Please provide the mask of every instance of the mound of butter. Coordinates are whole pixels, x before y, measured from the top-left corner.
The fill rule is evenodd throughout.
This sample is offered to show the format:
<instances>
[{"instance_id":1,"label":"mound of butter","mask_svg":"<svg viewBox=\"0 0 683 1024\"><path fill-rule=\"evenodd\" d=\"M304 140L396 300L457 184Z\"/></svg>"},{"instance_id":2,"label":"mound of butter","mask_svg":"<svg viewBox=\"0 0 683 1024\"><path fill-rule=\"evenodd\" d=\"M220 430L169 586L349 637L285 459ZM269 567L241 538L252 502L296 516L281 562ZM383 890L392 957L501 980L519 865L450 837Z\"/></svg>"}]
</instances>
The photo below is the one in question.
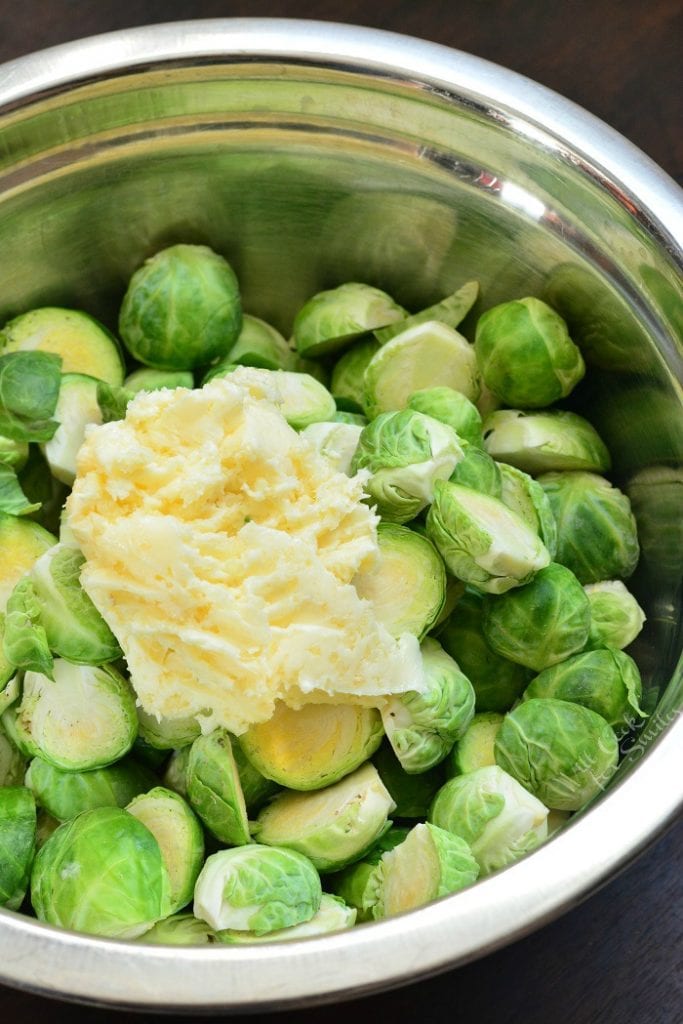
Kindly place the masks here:
<instances>
[{"instance_id":1,"label":"mound of butter","mask_svg":"<svg viewBox=\"0 0 683 1024\"><path fill-rule=\"evenodd\" d=\"M396 642L376 619L370 603L358 596L351 579L377 555L376 516L363 502L363 476L350 479L339 473L287 424L277 407L278 395L250 385L249 373L237 371L198 390L176 389L139 394L129 405L125 419L90 429L79 452L77 475L67 509L69 524L86 560L80 581L121 644L141 706L150 714L166 717L197 715L205 732L219 725L239 734L251 724L268 719L279 698L297 707L308 700L381 704L380 696L419 688L422 672L417 640L407 635Z\"/></svg>"}]
</instances>

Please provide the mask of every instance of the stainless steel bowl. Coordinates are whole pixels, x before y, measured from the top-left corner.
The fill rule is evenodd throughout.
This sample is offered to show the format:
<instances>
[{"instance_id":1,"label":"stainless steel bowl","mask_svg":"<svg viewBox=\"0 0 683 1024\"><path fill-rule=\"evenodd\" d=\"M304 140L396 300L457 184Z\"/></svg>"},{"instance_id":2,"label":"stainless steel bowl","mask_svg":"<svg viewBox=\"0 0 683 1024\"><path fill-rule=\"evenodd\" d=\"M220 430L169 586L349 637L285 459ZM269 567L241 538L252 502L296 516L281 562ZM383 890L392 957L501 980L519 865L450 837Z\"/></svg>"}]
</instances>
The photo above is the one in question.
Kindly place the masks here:
<instances>
[{"instance_id":1,"label":"stainless steel bowl","mask_svg":"<svg viewBox=\"0 0 683 1024\"><path fill-rule=\"evenodd\" d=\"M367 29L296 21L225 20L176 24L125 31L59 47L0 68L0 318L46 302L80 306L110 321L128 277L143 258L161 246L178 240L207 242L234 261L248 308L286 328L296 307L316 289L354 277L378 284L412 307L432 301L475 274L483 282L483 309L506 297L532 293L551 297L584 347L592 372L578 396L616 455L616 479L634 495L645 551L634 583L650 620L638 653L654 712L606 794L559 836L523 861L469 890L404 916L329 937L255 948L163 948L139 946L61 932L8 912L0 914L0 980L36 991L104 1004L183 1010L285 1007L373 991L462 963L514 939L570 907L633 857L672 821L683 804L683 673L679 664L683 429L680 266L683 241L683 210L678 189L656 166L608 127L567 101L511 72L437 45Z\"/></svg>"}]
</instances>

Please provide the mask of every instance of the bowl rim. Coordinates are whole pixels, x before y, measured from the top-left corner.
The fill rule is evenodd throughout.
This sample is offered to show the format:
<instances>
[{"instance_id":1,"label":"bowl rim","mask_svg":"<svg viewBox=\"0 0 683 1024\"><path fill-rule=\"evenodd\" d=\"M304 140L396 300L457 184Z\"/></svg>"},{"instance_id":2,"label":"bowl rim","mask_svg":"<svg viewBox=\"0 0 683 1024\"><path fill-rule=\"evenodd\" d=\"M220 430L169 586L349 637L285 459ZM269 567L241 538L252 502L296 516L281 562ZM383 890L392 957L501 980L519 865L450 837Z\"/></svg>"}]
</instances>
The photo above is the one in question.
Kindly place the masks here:
<instances>
[{"instance_id":1,"label":"bowl rim","mask_svg":"<svg viewBox=\"0 0 683 1024\"><path fill-rule=\"evenodd\" d=\"M683 808L683 789L677 792L670 780L683 778L683 715L676 711L650 748L640 750L641 764L601 798L599 804L529 857L459 893L407 914L341 933L285 944L248 947L161 947L108 940L62 931L8 911L0 911L0 981L35 992L100 1005L181 1011L206 1010L282 1009L360 995L412 981L464 963L529 933L580 901L626 865L674 821ZM473 97L491 109L509 111L528 131L540 130L581 160L584 172L604 184L617 182L620 194L643 220L675 260L683 264L683 192L655 163L611 128L570 101L531 80L473 55L399 34L337 23L280 19L239 18L184 21L126 29L68 43L19 58L0 66L0 110L16 109L40 95L151 65L200 59L292 59L374 74L400 75L457 96ZM586 847L594 852L589 865L585 860Z\"/></svg>"}]
</instances>

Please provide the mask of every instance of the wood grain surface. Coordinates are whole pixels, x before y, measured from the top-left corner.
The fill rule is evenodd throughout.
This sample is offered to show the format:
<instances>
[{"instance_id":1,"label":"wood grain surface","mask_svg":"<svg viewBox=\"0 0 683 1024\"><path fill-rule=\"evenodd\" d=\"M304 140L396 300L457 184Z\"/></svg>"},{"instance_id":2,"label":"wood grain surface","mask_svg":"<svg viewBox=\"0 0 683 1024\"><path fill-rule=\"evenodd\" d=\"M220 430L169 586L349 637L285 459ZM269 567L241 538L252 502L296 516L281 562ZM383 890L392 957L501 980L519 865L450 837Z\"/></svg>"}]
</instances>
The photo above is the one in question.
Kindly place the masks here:
<instances>
[{"instance_id":1,"label":"wood grain surface","mask_svg":"<svg viewBox=\"0 0 683 1024\"><path fill-rule=\"evenodd\" d=\"M260 16L313 18L361 24L397 31L450 45L503 64L564 94L610 124L641 148L679 182L683 182L683 134L681 130L681 83L683 15L681 0L623 0L619 3L603 0L398 0L345 0L253 0L239 4L213 0L0 0L0 61L78 37L131 26L196 17ZM236 1016L229 1020L265 1024L337 1024L342 1021L438 1024L681 1024L683 1011L683 821L678 824L629 869L579 907L529 937L471 965L398 990L354 1002L274 1015ZM6 1024L107 1024L128 1019L133 1024L160 1018L66 1005L0 987L0 1011Z\"/></svg>"}]
</instances>

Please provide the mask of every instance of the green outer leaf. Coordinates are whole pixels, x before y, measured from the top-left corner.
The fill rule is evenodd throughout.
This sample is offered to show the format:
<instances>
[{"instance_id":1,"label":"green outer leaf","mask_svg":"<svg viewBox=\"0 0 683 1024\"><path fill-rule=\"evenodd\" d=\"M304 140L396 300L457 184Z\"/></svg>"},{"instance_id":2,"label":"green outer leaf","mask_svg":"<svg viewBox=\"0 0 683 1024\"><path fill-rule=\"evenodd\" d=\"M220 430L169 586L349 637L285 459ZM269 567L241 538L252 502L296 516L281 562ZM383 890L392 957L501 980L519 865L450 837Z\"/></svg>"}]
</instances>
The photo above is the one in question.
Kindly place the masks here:
<instances>
[{"instance_id":1,"label":"green outer leaf","mask_svg":"<svg viewBox=\"0 0 683 1024\"><path fill-rule=\"evenodd\" d=\"M636 599L620 581L604 581L596 584L590 584L585 587L591 607L591 624L588 645L592 647L609 647L615 649L624 649L639 635L645 621L645 616Z\"/></svg>"},{"instance_id":2,"label":"green outer leaf","mask_svg":"<svg viewBox=\"0 0 683 1024\"><path fill-rule=\"evenodd\" d=\"M423 413L449 425L457 434L460 439L478 447L483 448L482 417L477 408L464 394L446 386L436 386L416 391L408 398L407 407Z\"/></svg>"},{"instance_id":3,"label":"green outer leaf","mask_svg":"<svg viewBox=\"0 0 683 1024\"><path fill-rule=\"evenodd\" d=\"M51 679L53 678L53 660L42 619L42 607L30 577L23 577L16 585L7 603L4 633L2 644L4 657L17 669L30 670L41 673Z\"/></svg>"},{"instance_id":4,"label":"green outer leaf","mask_svg":"<svg viewBox=\"0 0 683 1024\"><path fill-rule=\"evenodd\" d=\"M28 886L36 839L36 808L33 795L25 786L0 787L0 905L16 911L23 901Z\"/></svg>"},{"instance_id":5,"label":"green outer leaf","mask_svg":"<svg viewBox=\"0 0 683 1024\"><path fill-rule=\"evenodd\" d=\"M31 514L40 508L40 503L31 503L23 492L15 471L11 467L0 462L0 511L7 514L19 516Z\"/></svg>"},{"instance_id":6,"label":"green outer leaf","mask_svg":"<svg viewBox=\"0 0 683 1024\"><path fill-rule=\"evenodd\" d=\"M294 343L299 354L308 358L319 358L346 347L355 339L368 331L398 321L403 321L407 314L388 294L373 286L356 282L349 282L336 288L318 293L308 300L295 317L293 328Z\"/></svg>"},{"instance_id":7,"label":"green outer leaf","mask_svg":"<svg viewBox=\"0 0 683 1024\"><path fill-rule=\"evenodd\" d=\"M456 465L449 479L452 482L481 492L497 499L501 499L502 491L501 473L497 463L484 451L462 439L460 443L463 450L464 456Z\"/></svg>"},{"instance_id":8,"label":"green outer leaf","mask_svg":"<svg viewBox=\"0 0 683 1024\"><path fill-rule=\"evenodd\" d=\"M465 283L455 292L439 302L426 308L402 321L374 331L375 338L383 345L402 331L421 323L432 320L443 323L452 328L456 328L465 317L474 304L479 294L479 282L474 280Z\"/></svg>"},{"instance_id":9,"label":"green outer leaf","mask_svg":"<svg viewBox=\"0 0 683 1024\"><path fill-rule=\"evenodd\" d=\"M250 843L249 824L237 766L233 752L230 734L225 729L218 729L195 740L190 749L186 779L188 799L192 807L212 834L222 842L235 846Z\"/></svg>"},{"instance_id":10,"label":"green outer leaf","mask_svg":"<svg viewBox=\"0 0 683 1024\"><path fill-rule=\"evenodd\" d=\"M87 771L68 771L60 769L39 757L35 757L31 762L26 773L26 784L34 793L38 804L60 821L67 821L86 811L107 806L123 808L136 796L149 790L156 784L156 777L149 769L129 757L110 765Z\"/></svg>"},{"instance_id":11,"label":"green outer leaf","mask_svg":"<svg viewBox=\"0 0 683 1024\"><path fill-rule=\"evenodd\" d=\"M363 414L364 375L366 367L379 348L379 343L372 338L363 338L357 342L338 359L333 368L330 383L330 389L339 410Z\"/></svg>"},{"instance_id":12,"label":"green outer leaf","mask_svg":"<svg viewBox=\"0 0 683 1024\"><path fill-rule=\"evenodd\" d=\"M551 559L555 558L557 547L557 527L549 500L540 484L528 474L510 464L498 463L501 481L501 500L539 535L550 555Z\"/></svg>"},{"instance_id":13,"label":"green outer leaf","mask_svg":"<svg viewBox=\"0 0 683 1024\"><path fill-rule=\"evenodd\" d=\"M37 351L12 352L0 357L0 434L11 439L21 441L48 441L57 430L58 422L51 419L56 407L61 381L61 358L51 353Z\"/></svg>"},{"instance_id":14,"label":"green outer leaf","mask_svg":"<svg viewBox=\"0 0 683 1024\"><path fill-rule=\"evenodd\" d=\"M135 393L124 386L115 386L100 380L97 385L97 400L102 416L102 423L107 423L121 420L125 418L128 403L135 397Z\"/></svg>"}]
</instances>

